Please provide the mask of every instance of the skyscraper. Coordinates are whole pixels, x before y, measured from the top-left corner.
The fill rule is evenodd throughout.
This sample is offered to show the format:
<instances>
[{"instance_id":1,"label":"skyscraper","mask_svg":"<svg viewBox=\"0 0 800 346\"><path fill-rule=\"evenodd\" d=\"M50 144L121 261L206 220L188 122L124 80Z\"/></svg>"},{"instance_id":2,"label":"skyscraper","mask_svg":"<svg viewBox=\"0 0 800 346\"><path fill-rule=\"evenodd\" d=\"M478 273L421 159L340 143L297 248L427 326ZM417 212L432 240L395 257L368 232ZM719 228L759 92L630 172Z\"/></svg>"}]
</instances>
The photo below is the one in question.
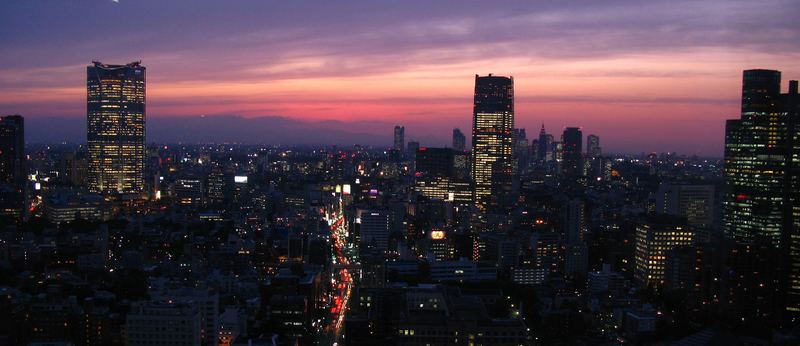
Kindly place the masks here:
<instances>
[{"instance_id":1,"label":"skyscraper","mask_svg":"<svg viewBox=\"0 0 800 346\"><path fill-rule=\"evenodd\" d=\"M741 119L728 120L726 124L725 166L724 172L726 189L723 202L723 228L729 236L742 243L749 243L758 235L768 236L777 247L780 243L784 204L783 195L786 158L784 158L787 118L779 113L780 72L769 70L744 70L742 97Z\"/></svg>"},{"instance_id":2,"label":"skyscraper","mask_svg":"<svg viewBox=\"0 0 800 346\"><path fill-rule=\"evenodd\" d=\"M94 61L87 69L87 128L89 189L94 192L103 193L141 193L144 189L145 149L145 67L138 62L121 65L109 65Z\"/></svg>"},{"instance_id":3,"label":"skyscraper","mask_svg":"<svg viewBox=\"0 0 800 346\"><path fill-rule=\"evenodd\" d=\"M543 163L548 161L547 154L550 150L550 143L549 138L545 130L544 124L542 123L541 129L539 134L538 145L539 146L537 151L538 155L537 160Z\"/></svg>"},{"instance_id":4,"label":"skyscraper","mask_svg":"<svg viewBox=\"0 0 800 346\"><path fill-rule=\"evenodd\" d=\"M360 215L360 232L362 245L363 244L370 247L375 247L382 255L388 250L388 240L390 232L390 216L388 212L384 210L363 210Z\"/></svg>"},{"instance_id":5,"label":"skyscraper","mask_svg":"<svg viewBox=\"0 0 800 346\"><path fill-rule=\"evenodd\" d=\"M587 155L592 158L597 157L601 155L601 151L600 142L599 136L593 134L587 135Z\"/></svg>"},{"instance_id":6,"label":"skyscraper","mask_svg":"<svg viewBox=\"0 0 800 346\"><path fill-rule=\"evenodd\" d=\"M394 150L402 152L404 150L405 146L405 142L404 133L405 131L404 126L400 126L398 125L394 127L394 144L393 148Z\"/></svg>"},{"instance_id":7,"label":"skyscraper","mask_svg":"<svg viewBox=\"0 0 800 346\"><path fill-rule=\"evenodd\" d=\"M16 186L21 185L25 182L26 178L24 138L24 118L19 115L8 115L0 118L0 183Z\"/></svg>"},{"instance_id":8,"label":"skyscraper","mask_svg":"<svg viewBox=\"0 0 800 346\"><path fill-rule=\"evenodd\" d=\"M527 170L529 159L530 149L528 140L526 136L526 132L524 128L516 128L513 130L514 138L514 147L513 151L516 158L516 165L517 173L525 172Z\"/></svg>"},{"instance_id":9,"label":"skyscraper","mask_svg":"<svg viewBox=\"0 0 800 346\"><path fill-rule=\"evenodd\" d=\"M567 127L564 131L562 137L563 158L562 169L565 176L570 177L578 177L583 176L583 171L582 132L580 128L572 127Z\"/></svg>"},{"instance_id":10,"label":"skyscraper","mask_svg":"<svg viewBox=\"0 0 800 346\"><path fill-rule=\"evenodd\" d=\"M22 116L18 115L11 115L0 118L0 215L11 217L20 221L24 211L25 191L25 184L27 172L26 166L24 140L24 120Z\"/></svg>"},{"instance_id":11,"label":"skyscraper","mask_svg":"<svg viewBox=\"0 0 800 346\"><path fill-rule=\"evenodd\" d=\"M454 150L458 152L464 152L465 150L465 137L461 130L457 128L453 129L452 141L452 145Z\"/></svg>"},{"instance_id":12,"label":"skyscraper","mask_svg":"<svg viewBox=\"0 0 800 346\"><path fill-rule=\"evenodd\" d=\"M513 160L514 97L513 78L490 75L482 77L476 75L475 84L472 144L472 175L474 182L474 201L480 211L484 211L491 206L496 207L511 193L513 170Z\"/></svg>"},{"instance_id":13,"label":"skyscraper","mask_svg":"<svg viewBox=\"0 0 800 346\"><path fill-rule=\"evenodd\" d=\"M744 70L743 79L741 119L727 120L726 129L723 207L723 230L739 244L750 244L764 237L785 256L784 281L786 296L785 310L796 315L800 312L800 236L797 231L800 226L800 176L800 134L798 130L798 106L797 81L790 82L789 94L780 95L781 73L775 70Z\"/></svg>"}]
</instances>

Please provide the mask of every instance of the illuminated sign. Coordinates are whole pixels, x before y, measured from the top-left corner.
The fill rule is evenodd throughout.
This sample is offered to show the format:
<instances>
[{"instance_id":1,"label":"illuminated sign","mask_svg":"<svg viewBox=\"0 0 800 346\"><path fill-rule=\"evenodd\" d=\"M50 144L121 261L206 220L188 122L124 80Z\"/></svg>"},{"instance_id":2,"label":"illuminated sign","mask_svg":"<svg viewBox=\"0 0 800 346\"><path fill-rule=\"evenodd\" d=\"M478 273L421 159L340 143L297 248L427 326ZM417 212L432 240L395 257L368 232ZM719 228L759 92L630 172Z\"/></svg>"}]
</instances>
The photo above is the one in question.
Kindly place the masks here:
<instances>
[{"instance_id":1,"label":"illuminated sign","mask_svg":"<svg viewBox=\"0 0 800 346\"><path fill-rule=\"evenodd\" d=\"M445 238L445 232L441 230L434 230L430 232L431 239L436 240L440 240Z\"/></svg>"},{"instance_id":2,"label":"illuminated sign","mask_svg":"<svg viewBox=\"0 0 800 346\"><path fill-rule=\"evenodd\" d=\"M342 193L345 195L350 195L351 193L351 185L347 184L344 184L342 189Z\"/></svg>"},{"instance_id":3,"label":"illuminated sign","mask_svg":"<svg viewBox=\"0 0 800 346\"><path fill-rule=\"evenodd\" d=\"M248 177L246 176L234 176L234 182L237 183L246 184L248 181Z\"/></svg>"}]
</instances>

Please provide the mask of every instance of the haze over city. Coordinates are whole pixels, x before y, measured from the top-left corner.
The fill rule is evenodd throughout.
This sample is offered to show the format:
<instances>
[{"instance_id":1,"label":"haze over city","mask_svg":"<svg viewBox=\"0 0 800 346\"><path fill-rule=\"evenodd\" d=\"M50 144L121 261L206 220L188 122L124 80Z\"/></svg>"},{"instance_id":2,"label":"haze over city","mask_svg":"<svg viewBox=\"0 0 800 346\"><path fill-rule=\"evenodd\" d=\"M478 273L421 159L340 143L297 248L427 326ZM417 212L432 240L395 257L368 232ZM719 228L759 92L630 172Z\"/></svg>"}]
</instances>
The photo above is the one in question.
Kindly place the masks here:
<instances>
[{"instance_id":1,"label":"haze over city","mask_svg":"<svg viewBox=\"0 0 800 346\"><path fill-rule=\"evenodd\" d=\"M391 125L405 124L408 137L429 146L448 143L451 128L470 129L474 75L491 73L515 77L516 126L536 130L542 123L556 133L569 126L579 126L604 138L604 150L613 153L666 151L722 157L725 121L739 116L742 69L777 68L788 76L800 76L800 23L796 19L800 4L793 1L632 1L518 2L450 1L312 2L245 1L233 6L219 1L121 1L69 2L24 1L0 3L0 108L7 113L23 113L30 125L29 142L83 141L85 127L47 127L86 117L85 68L93 60L116 63L140 60L148 67L148 141L231 141L279 144L348 144L389 145ZM229 130L240 137L219 135L219 122L200 117L238 117ZM159 124L184 124L186 132L159 131ZM332 134L324 138L315 135L318 128L329 128Z\"/></svg>"}]
</instances>

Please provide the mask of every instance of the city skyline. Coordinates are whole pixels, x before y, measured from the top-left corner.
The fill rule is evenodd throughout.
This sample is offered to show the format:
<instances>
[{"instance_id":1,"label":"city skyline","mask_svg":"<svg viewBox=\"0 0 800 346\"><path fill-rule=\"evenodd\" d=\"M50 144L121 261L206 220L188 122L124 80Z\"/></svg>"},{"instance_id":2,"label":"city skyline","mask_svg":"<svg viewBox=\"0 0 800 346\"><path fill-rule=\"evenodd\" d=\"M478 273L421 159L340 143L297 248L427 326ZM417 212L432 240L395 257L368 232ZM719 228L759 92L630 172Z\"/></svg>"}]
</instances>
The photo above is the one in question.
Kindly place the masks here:
<instances>
[{"instance_id":1,"label":"city skyline","mask_svg":"<svg viewBox=\"0 0 800 346\"><path fill-rule=\"evenodd\" d=\"M372 346L377 345L800 345L800 58L799 1L577 0L573 2L446 0L433 2L352 0L335 2L98 0L77 3L33 1L0 4L0 147L0 308L0 345Z\"/></svg>"},{"instance_id":2,"label":"city skyline","mask_svg":"<svg viewBox=\"0 0 800 346\"><path fill-rule=\"evenodd\" d=\"M202 2L192 3L150 4L147 19L125 15L138 5L124 1L87 4L3 4L0 44L16 48L0 54L0 105L6 114L20 113L33 123L46 118L81 119L84 111L80 68L93 59L119 63L141 59L151 70L148 91L149 120L182 117L240 116L245 120L269 115L311 128L332 121L352 132L379 135L391 143L385 128L399 124L408 128L407 139L419 140L424 145L448 144L452 128L469 128L472 74L514 75L516 82L516 127L535 129L542 123L553 130L576 126L604 138L604 151L630 153L665 151L722 157L724 120L737 117L740 70L759 68L779 69L790 79L798 75L796 24L789 15L798 4L778 1L755 4L740 2L712 2L684 7L658 3L631 7L623 1L597 8L594 4L549 5L510 4L506 9L484 8L482 4L405 4L401 6L352 3L305 8L297 5L255 3L242 6L223 6ZM184 10L204 25L180 18ZM104 16L80 16L87 11L100 12ZM20 15L34 10L38 16ZM63 23L50 21L56 15Z\"/></svg>"}]
</instances>

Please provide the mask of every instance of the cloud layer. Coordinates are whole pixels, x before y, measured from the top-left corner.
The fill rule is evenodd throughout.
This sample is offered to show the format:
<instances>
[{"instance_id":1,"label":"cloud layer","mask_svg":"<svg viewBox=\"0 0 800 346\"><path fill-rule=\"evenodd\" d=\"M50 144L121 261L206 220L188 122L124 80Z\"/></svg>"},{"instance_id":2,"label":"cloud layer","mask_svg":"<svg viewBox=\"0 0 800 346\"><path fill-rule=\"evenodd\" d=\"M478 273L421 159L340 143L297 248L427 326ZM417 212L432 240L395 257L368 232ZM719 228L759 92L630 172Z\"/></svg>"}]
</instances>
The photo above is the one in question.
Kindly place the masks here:
<instances>
[{"instance_id":1,"label":"cloud layer","mask_svg":"<svg viewBox=\"0 0 800 346\"><path fill-rule=\"evenodd\" d=\"M469 130L474 73L514 75L517 97L517 122L520 127L536 128L543 122L556 133L564 126L583 126L585 132L599 134L606 150L624 152L663 150L720 155L724 119L736 117L742 69L775 67L791 79L800 77L800 22L795 18L800 9L797 1L500 1L381 1L289 2L267 1L120 1L79 2L5 2L0 5L0 95L0 113L20 113L29 117L59 116L82 121L85 111L85 66L94 58L116 64L141 59L148 68L148 118L232 114L248 117L276 115L305 122L336 120L349 124L356 133L366 131L390 141L390 129L377 129L375 124L404 123L410 136L432 139L431 146L446 143L452 126Z\"/></svg>"}]
</instances>

